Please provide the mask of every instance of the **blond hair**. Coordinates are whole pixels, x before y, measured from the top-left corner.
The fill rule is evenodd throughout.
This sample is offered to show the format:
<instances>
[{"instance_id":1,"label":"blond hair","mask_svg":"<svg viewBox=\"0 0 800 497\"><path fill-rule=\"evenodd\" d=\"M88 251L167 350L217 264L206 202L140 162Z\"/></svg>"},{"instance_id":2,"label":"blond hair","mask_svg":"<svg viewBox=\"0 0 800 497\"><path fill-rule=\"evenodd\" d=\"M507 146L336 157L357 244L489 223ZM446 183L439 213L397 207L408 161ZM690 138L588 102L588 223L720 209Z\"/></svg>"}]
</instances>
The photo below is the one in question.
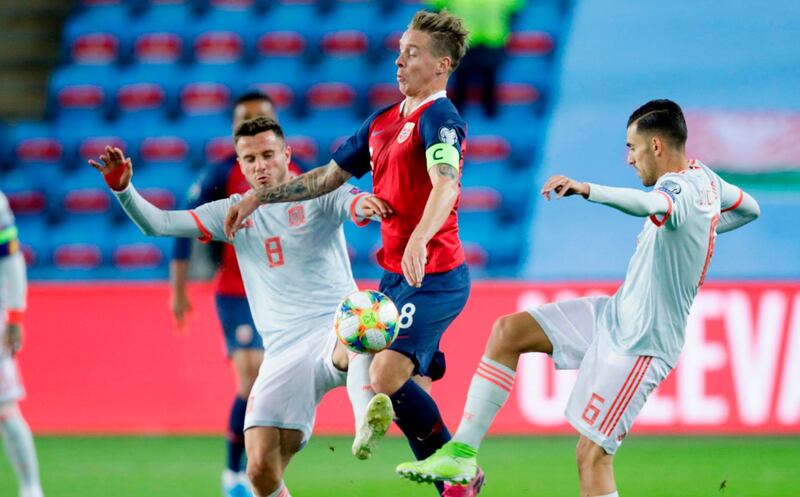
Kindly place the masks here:
<instances>
[{"instance_id":1,"label":"blond hair","mask_svg":"<svg viewBox=\"0 0 800 497\"><path fill-rule=\"evenodd\" d=\"M437 57L449 57L451 61L450 74L457 68L467 49L467 37L468 33L461 19L451 14L444 9L438 13L422 10L417 12L407 28L430 34L431 40L431 53Z\"/></svg>"}]
</instances>

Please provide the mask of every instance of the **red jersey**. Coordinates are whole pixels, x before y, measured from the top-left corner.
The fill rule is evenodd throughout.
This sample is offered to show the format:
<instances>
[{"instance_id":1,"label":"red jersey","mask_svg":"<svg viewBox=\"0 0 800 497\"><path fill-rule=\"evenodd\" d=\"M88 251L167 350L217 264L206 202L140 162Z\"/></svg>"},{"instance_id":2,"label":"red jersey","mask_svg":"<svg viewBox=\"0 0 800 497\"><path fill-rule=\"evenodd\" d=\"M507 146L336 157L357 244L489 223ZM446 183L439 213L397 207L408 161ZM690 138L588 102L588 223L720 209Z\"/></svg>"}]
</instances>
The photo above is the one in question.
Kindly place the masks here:
<instances>
[{"instance_id":1,"label":"red jersey","mask_svg":"<svg viewBox=\"0 0 800 497\"><path fill-rule=\"evenodd\" d=\"M458 151L460 172L466 147L466 125L451 102L441 92L432 96L406 117L401 117L402 103L380 110L368 118L356 133L338 148L332 157L340 167L357 177L371 171L373 175L373 193L391 205L395 214L381 221L382 247L378 253L378 262L386 271L402 273L401 261L409 238L420 221L432 187L425 151L432 147L444 143L451 145ZM460 199L460 193L451 212L439 230L427 244L426 274L449 271L463 263L465 259L458 233L457 209Z\"/></svg>"}]
</instances>

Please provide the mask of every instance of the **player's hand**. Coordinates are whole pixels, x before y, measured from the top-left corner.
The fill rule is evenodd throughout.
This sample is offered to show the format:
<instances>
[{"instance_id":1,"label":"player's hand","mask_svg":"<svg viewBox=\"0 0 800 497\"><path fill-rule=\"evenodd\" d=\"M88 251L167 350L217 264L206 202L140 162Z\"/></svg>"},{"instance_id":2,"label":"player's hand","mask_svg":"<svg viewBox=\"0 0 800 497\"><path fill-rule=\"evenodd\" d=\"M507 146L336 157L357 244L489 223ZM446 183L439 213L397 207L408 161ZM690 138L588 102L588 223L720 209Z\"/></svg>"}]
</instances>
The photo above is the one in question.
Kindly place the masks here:
<instances>
[{"instance_id":1,"label":"player's hand","mask_svg":"<svg viewBox=\"0 0 800 497\"><path fill-rule=\"evenodd\" d=\"M427 245L422 239L412 235L406 246L401 263L402 270L408 284L417 288L421 287L422 281L425 274L425 268L427 261Z\"/></svg>"},{"instance_id":2,"label":"player's hand","mask_svg":"<svg viewBox=\"0 0 800 497\"><path fill-rule=\"evenodd\" d=\"M551 192L555 192L557 198L579 194L586 198L589 196L589 185L583 182L579 182L565 176L559 175L554 175L547 180L541 190L541 194L549 201Z\"/></svg>"},{"instance_id":3,"label":"player's hand","mask_svg":"<svg viewBox=\"0 0 800 497\"><path fill-rule=\"evenodd\" d=\"M4 341L3 345L11 354L13 356L22 349L23 329L22 324L16 323L17 324L7 323L5 327L4 337Z\"/></svg>"},{"instance_id":4,"label":"player's hand","mask_svg":"<svg viewBox=\"0 0 800 497\"><path fill-rule=\"evenodd\" d=\"M90 165L102 173L103 178L109 187L115 191L123 191L129 184L132 177L132 163L130 158L126 157L120 149L115 147L106 146L105 150L105 154L100 156L103 165L93 160L87 161Z\"/></svg>"},{"instance_id":5,"label":"player's hand","mask_svg":"<svg viewBox=\"0 0 800 497\"><path fill-rule=\"evenodd\" d=\"M184 330L186 325L186 321L189 315L193 312L193 308L187 294L184 292L172 292L170 303L172 313L175 319L178 330Z\"/></svg>"},{"instance_id":6,"label":"player's hand","mask_svg":"<svg viewBox=\"0 0 800 497\"><path fill-rule=\"evenodd\" d=\"M226 215L224 225L224 232L227 238L232 241L237 231L242 228L246 219L259 207L260 203L257 196L251 191L244 195L239 203L231 205Z\"/></svg>"},{"instance_id":7,"label":"player's hand","mask_svg":"<svg viewBox=\"0 0 800 497\"><path fill-rule=\"evenodd\" d=\"M371 217L375 215L385 218L393 214L394 212L390 205L384 200L372 194L371 194L361 199L360 210L360 215L363 217Z\"/></svg>"}]
</instances>

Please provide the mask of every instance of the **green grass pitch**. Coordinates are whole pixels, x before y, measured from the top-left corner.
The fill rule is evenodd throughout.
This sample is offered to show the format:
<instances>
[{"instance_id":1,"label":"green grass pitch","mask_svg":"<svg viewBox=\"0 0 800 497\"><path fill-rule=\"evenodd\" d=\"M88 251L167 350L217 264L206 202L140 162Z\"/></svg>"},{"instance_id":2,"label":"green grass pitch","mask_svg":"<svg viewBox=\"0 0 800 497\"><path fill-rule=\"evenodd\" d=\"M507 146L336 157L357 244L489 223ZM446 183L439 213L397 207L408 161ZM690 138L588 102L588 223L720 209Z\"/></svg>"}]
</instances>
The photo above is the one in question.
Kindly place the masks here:
<instances>
[{"instance_id":1,"label":"green grass pitch","mask_svg":"<svg viewBox=\"0 0 800 497\"><path fill-rule=\"evenodd\" d=\"M220 437L60 437L44 436L37 439L44 490L48 497L185 497L220 497L219 482L223 458L223 443ZM627 496L672 497L676 496L785 497L800 495L800 437L717 438L701 437L634 437L625 442L616 459L616 472L620 495ZM318 497L435 496L432 486L401 481L393 472L395 465L411 457L403 439L393 438L385 440L374 458L366 462L355 460L350 454L350 438L315 437L290 465L285 479L294 497ZM483 445L479 459L487 474L487 484L481 497L545 496L553 497L578 495L574 455L575 437L519 437L515 438L490 438ZM16 481L7 460L0 461L0 496L16 496Z\"/></svg>"}]
</instances>

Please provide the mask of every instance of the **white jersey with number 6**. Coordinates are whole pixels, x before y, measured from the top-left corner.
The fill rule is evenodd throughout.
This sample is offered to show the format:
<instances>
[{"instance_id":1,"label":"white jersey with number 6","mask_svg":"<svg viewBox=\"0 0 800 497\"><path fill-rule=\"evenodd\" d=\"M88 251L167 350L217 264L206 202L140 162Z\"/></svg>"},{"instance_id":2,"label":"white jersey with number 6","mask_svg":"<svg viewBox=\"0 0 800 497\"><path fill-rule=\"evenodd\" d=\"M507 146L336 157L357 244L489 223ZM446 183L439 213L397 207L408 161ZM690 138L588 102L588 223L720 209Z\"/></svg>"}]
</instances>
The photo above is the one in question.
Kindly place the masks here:
<instances>
[{"instance_id":1,"label":"white jersey with number 6","mask_svg":"<svg viewBox=\"0 0 800 497\"><path fill-rule=\"evenodd\" d=\"M342 225L355 212L355 206L362 194L352 185L345 184L329 194L308 201L262 205L246 221L243 229L238 231L233 241L252 315L257 328L264 338L267 355L277 354L304 338L307 334L332 325L334 314L342 298L357 289L352 273ZM193 211L198 226L205 236L201 240L217 240L227 242L223 229L225 216L229 207L241 200L241 195L236 194L226 199L204 204Z\"/></svg>"}]
</instances>

